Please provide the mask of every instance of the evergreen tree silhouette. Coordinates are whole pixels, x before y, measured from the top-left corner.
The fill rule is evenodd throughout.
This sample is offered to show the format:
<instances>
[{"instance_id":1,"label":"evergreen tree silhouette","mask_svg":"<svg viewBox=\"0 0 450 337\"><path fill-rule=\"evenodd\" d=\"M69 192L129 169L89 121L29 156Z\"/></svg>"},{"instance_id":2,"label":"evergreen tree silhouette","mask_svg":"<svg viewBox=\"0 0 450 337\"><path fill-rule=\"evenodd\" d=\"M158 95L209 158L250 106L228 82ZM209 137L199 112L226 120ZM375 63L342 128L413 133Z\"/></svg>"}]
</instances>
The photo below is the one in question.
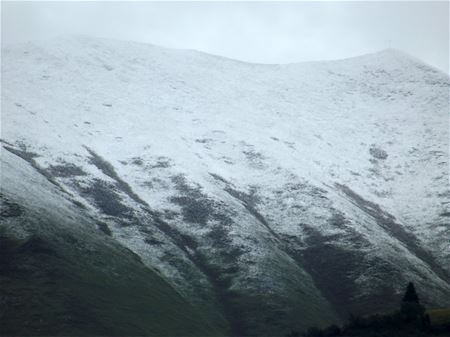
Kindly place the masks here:
<instances>
[{"instance_id":1,"label":"evergreen tree silhouette","mask_svg":"<svg viewBox=\"0 0 450 337\"><path fill-rule=\"evenodd\" d=\"M411 281L408 285L402 300L401 306L401 310L400 310L403 320L409 324L413 324L418 325L422 324L424 318L425 310L423 306L420 303L414 284Z\"/></svg>"},{"instance_id":2,"label":"evergreen tree silhouette","mask_svg":"<svg viewBox=\"0 0 450 337\"><path fill-rule=\"evenodd\" d=\"M419 298L415 289L413 282L409 282L405 293L403 297L402 302L415 303L419 304Z\"/></svg>"}]
</instances>

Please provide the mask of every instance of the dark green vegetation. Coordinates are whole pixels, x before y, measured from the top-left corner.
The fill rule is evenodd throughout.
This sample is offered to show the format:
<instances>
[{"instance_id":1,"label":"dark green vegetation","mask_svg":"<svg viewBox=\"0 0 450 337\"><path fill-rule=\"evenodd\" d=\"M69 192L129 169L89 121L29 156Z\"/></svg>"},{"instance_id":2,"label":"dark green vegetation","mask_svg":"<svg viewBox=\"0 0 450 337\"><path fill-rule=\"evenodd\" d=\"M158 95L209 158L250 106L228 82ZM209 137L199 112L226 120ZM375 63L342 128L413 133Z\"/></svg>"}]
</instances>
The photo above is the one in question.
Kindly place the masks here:
<instances>
[{"instance_id":1,"label":"dark green vegetation","mask_svg":"<svg viewBox=\"0 0 450 337\"><path fill-rule=\"evenodd\" d=\"M351 316L349 323L341 328L335 325L330 326L324 329L312 328L302 334L295 331L291 332L288 337L359 337L417 337L440 336L450 336L450 310L446 309L431 310L426 311L423 305L421 305L413 283L409 283L401 302L400 309L392 314L380 315L376 315L365 317Z\"/></svg>"},{"instance_id":2,"label":"dark green vegetation","mask_svg":"<svg viewBox=\"0 0 450 337\"><path fill-rule=\"evenodd\" d=\"M23 211L19 204L10 201L2 195L0 193L0 217L4 218L11 217L15 217L19 216L23 214Z\"/></svg>"},{"instance_id":3,"label":"dark green vegetation","mask_svg":"<svg viewBox=\"0 0 450 337\"><path fill-rule=\"evenodd\" d=\"M72 185L84 199L108 217L96 219L80 203L74 208L58 183L57 178L68 178L85 175L83 170L67 163L59 164L44 170L33 161L27 161L35 170L22 172L17 181L30 177L34 184L42 184L42 189L31 190L35 195L8 193L1 203L0 274L0 335L67 335L214 336L283 336L291 329L301 331L311 326L321 327L342 322L353 312L363 315L392 310L398 297L389 286L398 275L395 268L378 260L366 261L364 254L357 254L332 244L339 238L324 235L311 224L303 223L304 243L275 232L262 208L256 187L243 192L218 175L211 175L235 203L248 213L250 223L253 219L268 234L252 242L233 242L234 217L236 209L207 195L199 184L191 183L181 173L170 178L177 193L169 199L179 207L183 226L179 228L140 199L107 160L87 148L90 162L108 178L91 178L86 185L73 180ZM186 284L194 285L200 273L206 282L197 284L191 293L182 297L157 271L144 265L138 256L117 242L119 227L130 227L144 235L143 241L150 250L165 244L153 230L158 229L178 248L163 256L167 265L173 266L186 276ZM399 228L392 217L345 186L340 186L345 194L360 208L367 211L384 228L433 265L433 260L416 246L413 238ZM348 270L358 271L376 264L388 276L377 284L371 282L373 296L355 302L353 294L357 293L355 278ZM377 334L388 326L398 330L397 318L374 317L354 319L346 332L361 336L375 325ZM346 230L348 244L363 245L367 243L352 229L347 229L349 220L335 209L327 221L335 228ZM303 191L298 197L326 200L326 191L306 184L294 184L289 189ZM248 259L249 253L254 245L270 247L270 251L260 251L265 260ZM314 329L309 332L330 336L341 333L341 329L335 326L323 331ZM244 269L257 262L264 272L253 275ZM204 235L194 236L184 230L184 224L200 229ZM18 151L12 159L22 162L30 152ZM241 275L247 275L237 287L233 286ZM201 291L204 284L211 285L211 290Z\"/></svg>"},{"instance_id":4,"label":"dark green vegetation","mask_svg":"<svg viewBox=\"0 0 450 337\"><path fill-rule=\"evenodd\" d=\"M344 214L335 208L326 221L334 228L345 231L346 248L336 245L340 237L325 235L316 229L316 224L302 223L303 243L294 236L280 234L271 227L270 215L265 213L257 187L242 191L219 175L210 174L228 195L227 201L217 200L205 193L200 185L189 181L183 174L172 175L170 180L176 193L168 200L180 207L181 226L167 221L165 214L154 210L134 192L115 170L113 165L87 147L89 162L106 176L87 178L77 166L62 162L44 169L26 159L30 152L10 151L11 161L27 161L34 170L20 172L17 182L27 178L42 189L31 190L32 195L13 192L3 200L0 210L5 230L0 243L2 257L0 307L1 335L73 335L210 336L214 335L251 336L283 336L291 329L302 331L311 326L323 327L329 324L341 324L351 311L362 315L393 310L400 299L391 286L401 277L401 270L384 260L370 259L347 248L368 246L368 242L355 231ZM340 190L360 209L374 218L377 224L442 274L433 258L414 244L415 238L400 227L392 216L341 184ZM165 264L142 263L139 257L115 240L125 236L116 230L120 228L131 228L125 235L143 234L143 242L151 255L168 241L174 244L162 256ZM385 275L379 283L371 281L371 295L354 301L358 288L351 270L361 274L368 266L375 267ZM172 266L185 277L185 284L194 287L180 296L150 265ZM290 192L297 191L296 198L313 200L320 206L326 207L327 191L304 183L285 186ZM245 210L251 230L264 230L266 235L256 236L250 241L234 241L233 233L237 228L234 218L238 210ZM361 336L374 325L381 326L376 333L388 325L398 330L397 319L373 318L358 318L353 321L354 336ZM86 204L90 204L106 217L94 218L81 203L75 205L58 183L70 178L71 185ZM323 331L314 329L309 332L330 335L342 333L339 327L334 326ZM262 272L254 273L245 269L256 263ZM256 257L248 253L256 246L263 248ZM133 159L133 165L146 166L143 160ZM203 233L196 237L184 229L189 225L193 233ZM139 246L133 242L129 247L139 253ZM205 283L212 288L203 291ZM83 180L71 179L83 175Z\"/></svg>"},{"instance_id":5,"label":"dark green vegetation","mask_svg":"<svg viewBox=\"0 0 450 337\"><path fill-rule=\"evenodd\" d=\"M113 166L107 161L88 147L86 145L85 148L89 153L91 157L90 158L91 163L94 165L107 176L114 180L117 188L122 191L126 194L132 199L139 204L144 206L148 206L148 204L132 191L131 187L123 180L118 176Z\"/></svg>"},{"instance_id":6,"label":"dark green vegetation","mask_svg":"<svg viewBox=\"0 0 450 337\"><path fill-rule=\"evenodd\" d=\"M81 168L73 164L69 163L64 163L62 164L49 166L48 170L50 174L54 177L61 177L65 178L77 176L84 176L87 174Z\"/></svg>"},{"instance_id":7,"label":"dark green vegetation","mask_svg":"<svg viewBox=\"0 0 450 337\"><path fill-rule=\"evenodd\" d=\"M92 183L89 187L82 189L83 195L90 196L94 201L97 207L102 210L103 213L110 216L121 216L127 218L132 217L133 210L123 204L121 198L116 191L114 185L108 182L98 179L94 179Z\"/></svg>"},{"instance_id":8,"label":"dark green vegetation","mask_svg":"<svg viewBox=\"0 0 450 337\"><path fill-rule=\"evenodd\" d=\"M4 225L0 229L0 335L5 336L49 335L104 336L200 336L227 335L226 328L213 326L204 318L203 313L186 302L157 272L146 267L137 255L111 241L98 240L92 231L84 235L53 223L39 224L41 228L51 228L50 232L30 232L24 237L19 237ZM29 210L24 209L28 216L39 218L39 214L30 214ZM30 223L30 228L35 227L36 223Z\"/></svg>"},{"instance_id":9,"label":"dark green vegetation","mask_svg":"<svg viewBox=\"0 0 450 337\"><path fill-rule=\"evenodd\" d=\"M55 180L51 173L51 172L45 170L36 162L35 158L40 156L36 153L28 151L26 146L22 143L19 144L19 148L15 148L7 146L3 146L4 149L28 162L33 168L47 179L51 183L56 186L61 190L65 192L59 184Z\"/></svg>"}]
</instances>

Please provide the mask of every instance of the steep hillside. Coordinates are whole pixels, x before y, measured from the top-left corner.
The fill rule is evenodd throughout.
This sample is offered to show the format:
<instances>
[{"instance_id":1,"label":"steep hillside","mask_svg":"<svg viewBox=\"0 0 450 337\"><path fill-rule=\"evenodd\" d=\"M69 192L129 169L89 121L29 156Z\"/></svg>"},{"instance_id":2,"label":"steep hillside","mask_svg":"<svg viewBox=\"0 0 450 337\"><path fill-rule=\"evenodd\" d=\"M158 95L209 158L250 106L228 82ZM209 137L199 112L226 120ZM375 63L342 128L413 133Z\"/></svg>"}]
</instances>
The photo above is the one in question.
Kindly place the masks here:
<instances>
[{"instance_id":1,"label":"steep hillside","mask_svg":"<svg viewBox=\"0 0 450 337\"><path fill-rule=\"evenodd\" d=\"M64 38L45 42L7 47L2 50L2 159L13 168L19 159L61 193L61 209L70 201L87 221L82 225L98 232L100 241L128 248L138 256L149 270L156 268L188 304L210 314L207 320L224 332L225 320L234 335L275 335L310 326L322 326L345 319L351 312L363 314L392 309L408 281L415 281L426 303L436 307L450 305L448 142L449 77L398 51L391 50L340 61L279 65L249 64L192 51L172 50L143 44L87 38ZM13 203L27 193L25 187L6 200ZM32 219L37 234L46 229ZM31 181L26 188L35 188Z\"/></svg>"},{"instance_id":2,"label":"steep hillside","mask_svg":"<svg viewBox=\"0 0 450 337\"><path fill-rule=\"evenodd\" d=\"M158 336L173 336L226 335L230 329L224 319L213 319L210 313L194 308L171 286L157 270L145 266L137 255L110 239L103 233L96 230L95 220L82 215L77 206L64 199L64 193L31 168L22 160L2 150L2 176L0 244L0 282L1 286L0 325L0 334L6 336L55 336L60 335L95 336L153 335Z\"/></svg>"}]
</instances>

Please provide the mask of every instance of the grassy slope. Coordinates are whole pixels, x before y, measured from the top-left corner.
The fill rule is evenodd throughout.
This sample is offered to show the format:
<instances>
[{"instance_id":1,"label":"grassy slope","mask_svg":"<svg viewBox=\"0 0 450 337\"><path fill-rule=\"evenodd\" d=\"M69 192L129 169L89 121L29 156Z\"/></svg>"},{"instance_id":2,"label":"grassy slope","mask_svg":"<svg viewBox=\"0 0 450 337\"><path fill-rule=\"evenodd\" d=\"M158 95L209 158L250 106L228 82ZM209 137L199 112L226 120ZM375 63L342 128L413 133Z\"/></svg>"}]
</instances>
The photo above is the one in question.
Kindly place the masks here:
<instances>
[{"instance_id":1,"label":"grassy slope","mask_svg":"<svg viewBox=\"0 0 450 337\"><path fill-rule=\"evenodd\" d=\"M137 256L130 251L112 242L105 242L89 235L77 236L70 230L59 230L57 224L48 224L54 229L44 235L33 233L25 239L17 239L2 225L0 235L0 328L0 335L44 335L111 336L115 335L178 336L199 336L226 335L226 327L214 327L207 323L202 313L192 307L155 271L150 270L142 264Z\"/></svg>"},{"instance_id":2,"label":"grassy slope","mask_svg":"<svg viewBox=\"0 0 450 337\"><path fill-rule=\"evenodd\" d=\"M450 308L445 308L447 309L433 309L427 310L427 312L430 316L432 326L433 325L449 325L450 327Z\"/></svg>"}]
</instances>

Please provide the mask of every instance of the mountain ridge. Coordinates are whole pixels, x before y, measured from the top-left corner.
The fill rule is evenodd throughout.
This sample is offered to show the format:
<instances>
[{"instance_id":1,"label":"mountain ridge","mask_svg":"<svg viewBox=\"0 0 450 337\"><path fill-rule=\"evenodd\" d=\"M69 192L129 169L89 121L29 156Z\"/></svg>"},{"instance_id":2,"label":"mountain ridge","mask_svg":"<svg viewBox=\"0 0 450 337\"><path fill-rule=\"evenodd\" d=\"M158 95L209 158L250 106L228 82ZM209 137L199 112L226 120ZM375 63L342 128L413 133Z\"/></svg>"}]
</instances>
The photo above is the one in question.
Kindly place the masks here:
<instances>
[{"instance_id":1,"label":"mountain ridge","mask_svg":"<svg viewBox=\"0 0 450 337\"><path fill-rule=\"evenodd\" d=\"M235 335L281 335L291 329L326 325L344 320L351 311L364 314L388 310L397 305L391 301L400 297L405 283L413 280L422 290L425 304L445 306L450 293L449 252L444 249L449 232L448 217L442 216L448 209L448 153L444 152L448 143L448 77L393 51L344 60L285 65L253 65L205 55L104 39L80 39L75 47L65 39L48 44L23 45L9 50L2 56L2 161L11 161L5 151L24 160L20 165L26 165L65 191L65 197L96 222L97 230L136 253L147 267L156 268L193 307L209 309L212 322L221 325L225 316ZM4 190L11 198L27 192L11 183Z\"/></svg>"},{"instance_id":2,"label":"mountain ridge","mask_svg":"<svg viewBox=\"0 0 450 337\"><path fill-rule=\"evenodd\" d=\"M222 60L251 65L262 66L296 66L304 64L326 63L329 62L333 63L349 61L357 59L366 59L365 61L367 64L367 59L384 57L394 59L402 59L421 64L443 74L448 76L445 72L428 64L419 58L415 57L400 49L390 47L371 52L368 52L360 55L328 60L328 59L282 63L260 63L241 60L195 49L161 46L157 44L147 42L126 40L127 39L117 39L106 37L94 37L87 35L79 34L71 35L64 35L43 40L21 42L4 44L3 49L5 50L29 46L34 44L39 45L76 44L74 43L82 44L100 42L114 44L127 44L141 47L146 46L150 49L172 52L182 52L198 54Z\"/></svg>"}]
</instances>

